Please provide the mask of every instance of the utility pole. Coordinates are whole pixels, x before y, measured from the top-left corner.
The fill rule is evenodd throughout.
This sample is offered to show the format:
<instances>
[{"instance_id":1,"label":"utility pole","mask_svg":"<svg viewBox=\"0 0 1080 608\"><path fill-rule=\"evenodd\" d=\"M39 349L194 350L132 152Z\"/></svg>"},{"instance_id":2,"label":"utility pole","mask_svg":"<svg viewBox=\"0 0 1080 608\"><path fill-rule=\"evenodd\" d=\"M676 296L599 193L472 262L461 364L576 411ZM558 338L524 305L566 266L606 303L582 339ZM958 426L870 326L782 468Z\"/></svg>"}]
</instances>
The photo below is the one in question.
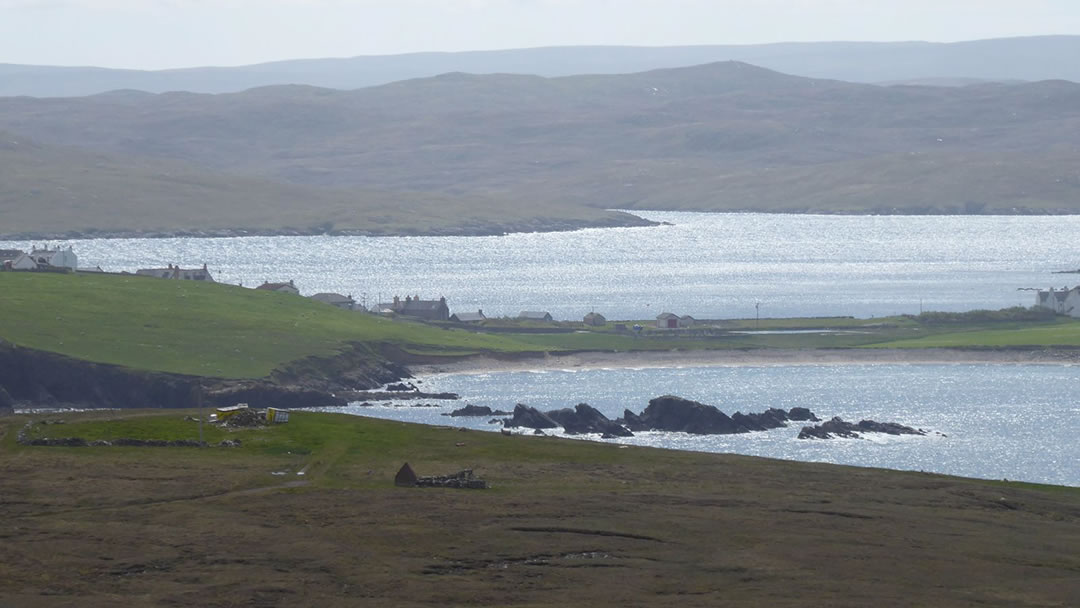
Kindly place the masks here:
<instances>
[{"instance_id":1,"label":"utility pole","mask_svg":"<svg viewBox=\"0 0 1080 608\"><path fill-rule=\"evenodd\" d=\"M755 329L760 329L760 307L761 303L756 301L755 306L755 313L756 311L755 320Z\"/></svg>"},{"instance_id":2,"label":"utility pole","mask_svg":"<svg viewBox=\"0 0 1080 608\"><path fill-rule=\"evenodd\" d=\"M196 392L196 404L199 409L199 441L200 447L205 447L204 434L203 429L205 414L201 381L196 384L194 389Z\"/></svg>"}]
</instances>

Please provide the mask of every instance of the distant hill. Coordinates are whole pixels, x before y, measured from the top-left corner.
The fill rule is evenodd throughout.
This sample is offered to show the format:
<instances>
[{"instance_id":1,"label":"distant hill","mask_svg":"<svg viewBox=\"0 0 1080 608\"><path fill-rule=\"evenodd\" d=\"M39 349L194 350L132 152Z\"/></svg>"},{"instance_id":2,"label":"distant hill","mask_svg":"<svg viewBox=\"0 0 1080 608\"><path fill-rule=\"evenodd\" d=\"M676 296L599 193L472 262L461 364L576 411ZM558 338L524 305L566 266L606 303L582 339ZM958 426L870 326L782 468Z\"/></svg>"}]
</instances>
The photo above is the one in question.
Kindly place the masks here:
<instances>
[{"instance_id":1,"label":"distant hill","mask_svg":"<svg viewBox=\"0 0 1080 608\"><path fill-rule=\"evenodd\" d=\"M86 67L59 67L0 64L0 96L84 96L122 88L151 92L184 91L206 93L235 92L268 85L298 84L348 90L452 72L529 74L550 77L584 74L622 74L732 60L745 62L794 75L868 83L940 79L974 79L988 81L1032 81L1052 79L1080 80L1080 36L1048 36L982 40L954 43L902 42L891 43L853 42L787 43L735 46L629 47L607 46L557 47L449 53L423 53L345 58L292 60L237 67L208 67L155 71L123 70Z\"/></svg>"},{"instance_id":2,"label":"distant hill","mask_svg":"<svg viewBox=\"0 0 1080 608\"><path fill-rule=\"evenodd\" d=\"M44 145L13 134L0 132L0 237L31 238L84 235L251 234L311 234L334 233L387 234L481 234L583 227L640 225L647 223L631 215L559 204L513 209L495 199L428 194L323 189L242 176L214 173L177 161L126 157L66 147Z\"/></svg>"},{"instance_id":3,"label":"distant hill","mask_svg":"<svg viewBox=\"0 0 1080 608\"><path fill-rule=\"evenodd\" d=\"M1062 81L956 87L880 86L796 77L737 62L721 63L624 75L561 77L449 74L347 92L299 86L270 87L223 95L124 93L65 99L0 98L0 129L29 134L45 144L72 146L128 157L187 163L216 174L241 175L311 187L438 195L462 202L461 206L431 207L433 226L473 208L509 218L540 215L554 217L587 208L790 211L836 213L1080 213L1080 84Z\"/></svg>"}]
</instances>

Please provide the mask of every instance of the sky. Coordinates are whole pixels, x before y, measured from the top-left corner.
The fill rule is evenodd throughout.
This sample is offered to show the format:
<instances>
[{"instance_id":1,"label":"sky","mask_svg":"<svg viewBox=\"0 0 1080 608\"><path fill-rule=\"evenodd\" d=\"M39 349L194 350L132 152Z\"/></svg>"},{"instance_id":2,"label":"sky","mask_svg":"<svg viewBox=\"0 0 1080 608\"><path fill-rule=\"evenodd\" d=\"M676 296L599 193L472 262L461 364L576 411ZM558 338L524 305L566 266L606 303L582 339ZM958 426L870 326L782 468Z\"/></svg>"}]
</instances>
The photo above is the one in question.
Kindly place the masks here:
<instances>
[{"instance_id":1,"label":"sky","mask_svg":"<svg viewBox=\"0 0 1080 608\"><path fill-rule=\"evenodd\" d=\"M1080 0L0 0L0 63L48 65L88 65L119 68L154 69L216 65L242 65L285 59L576 45L628 45L751 44L772 42L843 40L876 41L920 40L942 42L1031 35L1080 34Z\"/></svg>"}]
</instances>

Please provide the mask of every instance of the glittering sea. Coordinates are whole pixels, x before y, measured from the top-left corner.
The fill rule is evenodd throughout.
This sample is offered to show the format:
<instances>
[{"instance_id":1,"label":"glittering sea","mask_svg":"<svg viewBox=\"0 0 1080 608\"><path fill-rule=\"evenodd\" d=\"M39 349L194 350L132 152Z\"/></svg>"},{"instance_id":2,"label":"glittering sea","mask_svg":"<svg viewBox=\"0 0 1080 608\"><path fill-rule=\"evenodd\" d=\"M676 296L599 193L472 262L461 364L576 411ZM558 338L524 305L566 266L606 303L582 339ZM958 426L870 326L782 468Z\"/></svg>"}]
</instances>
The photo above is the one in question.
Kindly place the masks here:
<instances>
[{"instance_id":1,"label":"glittering sea","mask_svg":"<svg viewBox=\"0 0 1080 608\"><path fill-rule=\"evenodd\" d=\"M490 417L468 418L442 416L468 403L511 411L517 402L548 410L588 403L612 419L621 416L625 408L639 413L652 398L670 393L714 405L726 413L763 411L768 408L808 407L824 420L836 416L854 422L864 419L899 423L929 431L926 436L892 436L868 433L861 439L797 440L802 423L792 423L789 427L740 435L698 436L679 433L648 432L614 442L698 451L734 453L783 459L932 472L989 479L1005 479L1080 487L1080 366L979 364L975 365L809 365L576 370L431 375L420 379L424 392L457 392L460 401L422 401L435 407L418 407L407 401L364 407L355 404L333 410L381 418L494 431L502 426L489 423Z\"/></svg>"},{"instance_id":2,"label":"glittering sea","mask_svg":"<svg viewBox=\"0 0 1080 608\"><path fill-rule=\"evenodd\" d=\"M522 310L547 310L557 319L579 319L591 309L616 319L647 319L665 311L702 318L753 318L758 302L762 316L879 316L933 310L957 311L1031 304L1035 296L1021 289L1064 285L1080 275L1053 275L1052 271L1080 269L1080 216L838 216L645 212L640 215L674 225L645 228L593 229L560 233L531 233L486 237L285 237L126 239L75 240L63 243L74 247L81 264L118 272L176 264L189 267L207 264L217 280L251 287L265 281L294 280L302 293L339 292L370 304L396 295L446 296L452 311L473 312L482 308L487 316L515 315ZM27 247L32 243L6 241L0 248Z\"/></svg>"},{"instance_id":3,"label":"glittering sea","mask_svg":"<svg viewBox=\"0 0 1080 608\"><path fill-rule=\"evenodd\" d=\"M648 228L605 229L483 237L284 237L73 240L60 244L74 247L81 264L120 272L175 263L189 268L206 263L218 281L254 286L264 281L294 280L302 293L341 292L369 304L399 295L445 296L453 312L483 310L488 316L515 315L522 310L547 310L557 319L577 319L593 309L612 319L648 319L664 311L704 318L753 318L757 304L763 317L850 315L863 318L929 310L958 311L1032 304L1032 289L1080 283L1080 275L1052 273L1080 268L1080 216L837 216L642 212L644 217L672 224ZM547 409L587 402L614 418L626 408L639 412L652 397L670 393L716 405L727 413L806 405L820 416L897 422L933 431L927 437L879 437L811 442L797 439L798 426L747 435L711 437L646 432L626 441L634 444L1019 480L1080 486L1080 367L1028 365L841 365L524 372L435 376L424 379L426 389L461 393L464 401L432 408L386 407L346 408L354 413L421 422L495 429L485 421L440 416L466 402L510 410L517 401ZM33 243L3 241L0 248L27 248Z\"/></svg>"}]
</instances>

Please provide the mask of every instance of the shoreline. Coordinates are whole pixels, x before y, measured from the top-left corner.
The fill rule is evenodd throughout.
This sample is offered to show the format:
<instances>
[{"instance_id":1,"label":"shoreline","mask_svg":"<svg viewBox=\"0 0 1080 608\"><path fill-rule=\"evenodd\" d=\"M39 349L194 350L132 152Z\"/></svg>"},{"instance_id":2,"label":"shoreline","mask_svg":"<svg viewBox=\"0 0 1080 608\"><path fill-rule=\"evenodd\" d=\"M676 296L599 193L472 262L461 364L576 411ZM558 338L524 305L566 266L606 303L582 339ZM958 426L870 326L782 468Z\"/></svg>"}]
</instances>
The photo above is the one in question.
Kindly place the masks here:
<instances>
[{"instance_id":1,"label":"shoreline","mask_svg":"<svg viewBox=\"0 0 1080 608\"><path fill-rule=\"evenodd\" d=\"M585 351L563 354L548 353L525 356L499 356L485 355L442 362L433 362L410 365L409 370L416 377L440 374L464 374L523 371L674 368L691 367L796 366L805 365L988 364L1018 365L1023 364L1058 365L1080 365L1080 350L1042 349L936 349L776 349L665 351Z\"/></svg>"}]
</instances>

